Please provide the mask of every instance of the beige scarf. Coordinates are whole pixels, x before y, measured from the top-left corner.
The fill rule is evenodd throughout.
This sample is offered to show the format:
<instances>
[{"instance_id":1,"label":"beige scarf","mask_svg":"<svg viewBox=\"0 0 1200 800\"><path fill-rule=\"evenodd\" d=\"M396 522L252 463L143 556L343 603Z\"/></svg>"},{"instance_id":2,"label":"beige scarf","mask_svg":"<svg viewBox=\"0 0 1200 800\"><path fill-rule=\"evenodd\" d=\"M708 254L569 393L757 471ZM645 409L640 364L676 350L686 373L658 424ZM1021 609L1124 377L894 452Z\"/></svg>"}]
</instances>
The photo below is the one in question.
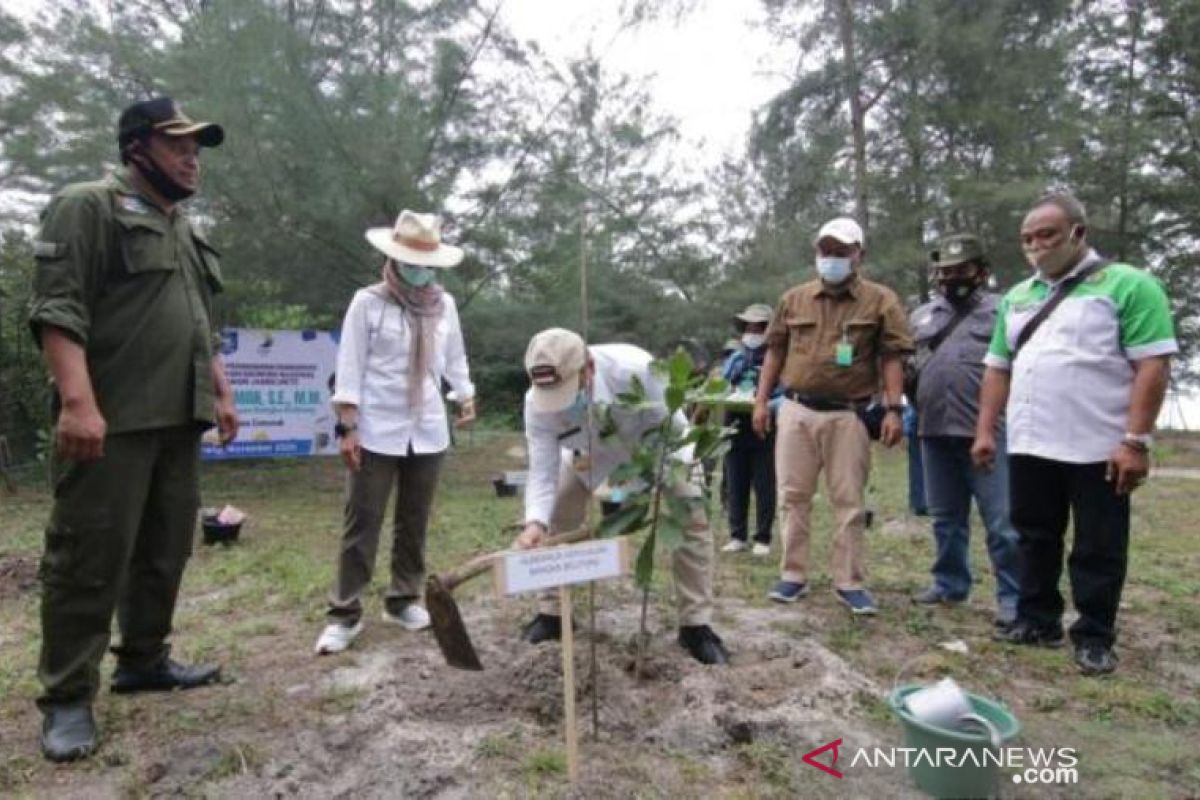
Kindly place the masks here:
<instances>
[{"instance_id":1,"label":"beige scarf","mask_svg":"<svg viewBox=\"0 0 1200 800\"><path fill-rule=\"evenodd\" d=\"M389 298L399 305L412 332L410 349L412 354L408 363L408 404L415 414L422 404L424 381L429 372L429 366L435 344L436 329L444 309L444 289L435 282L422 287L412 286L400 278L390 259L383 265L382 278Z\"/></svg>"}]
</instances>

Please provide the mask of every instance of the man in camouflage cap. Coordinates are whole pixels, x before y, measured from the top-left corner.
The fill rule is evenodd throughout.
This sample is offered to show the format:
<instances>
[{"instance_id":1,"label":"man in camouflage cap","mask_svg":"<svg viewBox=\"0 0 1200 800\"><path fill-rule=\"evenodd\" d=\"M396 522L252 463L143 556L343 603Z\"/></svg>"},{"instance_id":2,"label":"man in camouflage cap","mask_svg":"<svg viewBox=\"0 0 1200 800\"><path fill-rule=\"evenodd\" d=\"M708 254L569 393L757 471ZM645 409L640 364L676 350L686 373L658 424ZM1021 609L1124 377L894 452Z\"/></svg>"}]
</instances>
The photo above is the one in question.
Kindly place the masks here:
<instances>
[{"instance_id":1,"label":"man in camouflage cap","mask_svg":"<svg viewBox=\"0 0 1200 800\"><path fill-rule=\"evenodd\" d=\"M995 322L998 297L986 290L989 267L982 241L972 233L945 235L930 252L929 277L935 292L932 300L913 311L910 321L918 349L912 360L918 379L911 402L915 402L928 508L933 520L935 551L931 585L913 598L915 603L931 605L964 602L973 584L969 563L969 523L972 497L977 505L987 533L987 547L996 580L996 628L1005 630L1015 622L1018 593L1017 535L1009 519L1008 471L1005 451L999 447L993 470L987 472L972 465L971 450L979 410L978 397L984 366L983 361Z\"/></svg>"},{"instance_id":2,"label":"man in camouflage cap","mask_svg":"<svg viewBox=\"0 0 1200 800\"><path fill-rule=\"evenodd\" d=\"M45 211L35 248L36 265L29 323L45 357L54 382L55 447L52 462L55 502L47 528L42 563L42 640L38 675L45 690L37 702L44 715L41 744L45 757L60 762L88 756L96 746L96 733L91 707L99 686L99 664L109 641L114 612L121 628L113 692L186 689L217 681L220 668L186 666L169 658L168 637L183 569L191 551L198 505L198 457L201 432L217 424L222 444L234 439L239 423L217 348L211 301L222 285L218 255L177 207L199 187L199 148L219 146L224 136L220 125L188 119L168 97L131 104L119 117L118 142L123 167L102 180L69 185L56 194Z\"/></svg>"}]
</instances>

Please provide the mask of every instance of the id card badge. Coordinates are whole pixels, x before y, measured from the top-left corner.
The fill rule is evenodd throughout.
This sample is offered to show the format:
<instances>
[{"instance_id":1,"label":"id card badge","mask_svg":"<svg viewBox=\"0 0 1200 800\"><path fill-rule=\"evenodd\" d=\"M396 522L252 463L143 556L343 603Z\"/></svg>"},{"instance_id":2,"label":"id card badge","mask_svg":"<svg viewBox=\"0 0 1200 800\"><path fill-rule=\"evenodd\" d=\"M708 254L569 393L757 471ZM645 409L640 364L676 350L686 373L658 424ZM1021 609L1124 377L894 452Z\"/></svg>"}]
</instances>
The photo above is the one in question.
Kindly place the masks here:
<instances>
[{"instance_id":1,"label":"id card badge","mask_svg":"<svg viewBox=\"0 0 1200 800\"><path fill-rule=\"evenodd\" d=\"M852 343L843 335L843 339L837 344L835 354L835 363L841 367L848 367L852 365L854 352Z\"/></svg>"}]
</instances>

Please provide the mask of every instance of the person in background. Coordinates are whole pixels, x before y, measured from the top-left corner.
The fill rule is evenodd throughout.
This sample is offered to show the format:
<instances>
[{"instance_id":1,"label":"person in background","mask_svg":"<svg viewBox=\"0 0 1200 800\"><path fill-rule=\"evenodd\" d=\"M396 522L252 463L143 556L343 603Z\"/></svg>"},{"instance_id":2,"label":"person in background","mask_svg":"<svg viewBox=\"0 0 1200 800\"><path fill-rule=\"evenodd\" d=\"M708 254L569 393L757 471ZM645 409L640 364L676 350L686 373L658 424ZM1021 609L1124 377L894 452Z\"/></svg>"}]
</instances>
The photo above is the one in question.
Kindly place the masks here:
<instances>
[{"instance_id":1,"label":"person in background","mask_svg":"<svg viewBox=\"0 0 1200 800\"><path fill-rule=\"evenodd\" d=\"M724 459L723 481L731 540L722 548L722 552L740 552L747 549L749 503L752 489L755 497L756 517L755 538L752 553L758 557L770 554L771 531L775 516L776 494L774 460L775 435L772 429L765 438L760 438L752 429L750 411L726 411L724 424L735 431ZM752 398L756 393L766 352L766 331L773 312L768 304L752 304L733 318L740 335L740 346L725 360L721 377L728 381L734 394ZM782 392L776 387L771 396L772 411L777 409Z\"/></svg>"},{"instance_id":2,"label":"person in background","mask_svg":"<svg viewBox=\"0 0 1200 800\"><path fill-rule=\"evenodd\" d=\"M55 494L41 565L41 650L38 675L43 687L41 749L47 760L68 761L89 756L98 742L92 706L100 684L99 665L108 646L114 613L121 633L111 687L114 693L191 689L219 681L219 666L188 666L171 658L168 638L184 569L192 550L199 500L199 452L202 432L216 425L222 446L236 438L238 418L222 362L212 305L223 286L218 254L179 207L200 187L200 149L220 146L225 133L218 124L192 121L168 96L132 103L119 116L117 139L122 166L102 180L67 186L51 199L33 247L36 260L29 323L53 379L54 446L51 463Z\"/></svg>"},{"instance_id":3,"label":"person in background","mask_svg":"<svg viewBox=\"0 0 1200 800\"><path fill-rule=\"evenodd\" d=\"M525 434L529 459L524 528L513 544L519 549L537 548L549 533L565 533L583 526L592 493L620 465L627 462L644 434L663 423L667 414L662 380L651 371L652 354L629 344L586 345L578 334L558 327L541 331L531 339L524 358L531 385L524 398ZM710 628L713 599L713 539L704 509L695 507L682 545L674 551L672 563L679 615L678 642L694 659L706 665L726 664L730 656L719 636ZM525 627L521 637L533 645L562 637L558 601L552 593L541 598L539 612ZM639 381L652 407L636 411L613 404L618 395L632 391ZM677 497L692 499L703 496L697 481L671 488ZM610 436L589 436L589 429L598 430L608 422L616 428ZM687 421L681 410L673 417L673 426L686 429ZM672 456L684 460L690 455L683 449Z\"/></svg>"},{"instance_id":4,"label":"person in background","mask_svg":"<svg viewBox=\"0 0 1200 800\"><path fill-rule=\"evenodd\" d=\"M1116 670L1115 627L1128 561L1131 495L1148 476L1152 431L1168 385L1170 356L1178 351L1168 299L1160 282L1145 271L1126 264L1109 263L1087 244L1087 219L1083 206L1068 193L1051 193L1036 201L1021 224L1021 245L1035 274L1010 289L1001 301L987 357L972 457L980 468L995 468L1000 450L996 435L1001 414L1006 409L1011 518L1020 537L1020 593L1015 624L997 632L997 638L1020 645L1062 646L1063 599L1059 590L1068 521L1073 518L1073 542L1067 562L1073 599L1079 615L1070 630L1076 665L1084 675L1106 674ZM1036 317L1045 306L1053 309L1038 323Z\"/></svg>"},{"instance_id":5,"label":"person in background","mask_svg":"<svg viewBox=\"0 0 1200 800\"><path fill-rule=\"evenodd\" d=\"M450 442L447 416L440 390L443 378L452 386L459 402L458 426L470 424L475 418L475 390L470 378L462 332L454 300L437 282L437 271L458 265L463 257L462 249L442 243L438 216L403 210L392 228L371 228L365 234L370 244L385 255L380 281L355 293L343 320L336 370L336 389L332 400L339 418L334 430L340 441L340 452L350 472L335 584L329 597L328 620L315 645L317 655L344 652L363 629L362 594L370 583L387 504L393 485L396 490L389 586L385 594L383 620L413 631L430 625L429 613L417 602L423 590L427 528L442 461Z\"/></svg>"},{"instance_id":6,"label":"person in background","mask_svg":"<svg viewBox=\"0 0 1200 800\"><path fill-rule=\"evenodd\" d=\"M812 499L822 469L837 523L832 553L834 594L856 615L877 613L875 602L865 587L865 490L870 470L870 437L860 414L882 388L884 411L880 435L884 446L894 446L902 439L902 360L914 348L903 307L893 290L859 276L866 249L863 233L856 221L842 217L823 224L814 241L817 278L787 290L779 302L767 331L768 349L758 386L752 423L757 434L765 439L773 426L769 403L776 384L782 384L785 396L777 416L776 468L784 513L784 543L780 579L767 595L778 602L793 603L808 593L809 530Z\"/></svg>"},{"instance_id":7,"label":"person in background","mask_svg":"<svg viewBox=\"0 0 1200 800\"><path fill-rule=\"evenodd\" d=\"M931 571L932 583L912 599L922 605L953 604L966 600L974 583L969 564L970 518L972 498L976 503L986 531L986 544L996 583L995 625L999 631L1014 624L1018 593L1017 536L1009 517L1008 460L1003 446L997 449L991 470L982 470L972 464L971 448L979 410L978 399L987 348L995 322L999 297L985 290L990 269L981 240L973 234L951 234L940 239L930 255L930 281L936 293L931 301L914 310L910 320L918 346L914 362L921 365L917 377L918 439L924 462L926 492L933 519L934 559Z\"/></svg>"}]
</instances>

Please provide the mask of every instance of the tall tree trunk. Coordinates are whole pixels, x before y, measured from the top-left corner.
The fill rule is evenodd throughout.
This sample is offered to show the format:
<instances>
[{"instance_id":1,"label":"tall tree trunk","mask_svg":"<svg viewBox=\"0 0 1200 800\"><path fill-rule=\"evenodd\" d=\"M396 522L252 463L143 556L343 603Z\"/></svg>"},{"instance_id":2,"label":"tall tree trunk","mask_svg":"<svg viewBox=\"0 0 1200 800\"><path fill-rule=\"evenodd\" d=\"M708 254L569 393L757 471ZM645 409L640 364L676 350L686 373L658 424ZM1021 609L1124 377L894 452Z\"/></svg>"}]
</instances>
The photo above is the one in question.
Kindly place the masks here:
<instances>
[{"instance_id":1,"label":"tall tree trunk","mask_svg":"<svg viewBox=\"0 0 1200 800\"><path fill-rule=\"evenodd\" d=\"M861 95L860 78L855 54L852 0L837 0L840 36L843 53L845 90L848 96L854 149L855 201L856 217L866 234L869 227L866 152L865 115Z\"/></svg>"},{"instance_id":2,"label":"tall tree trunk","mask_svg":"<svg viewBox=\"0 0 1200 800\"><path fill-rule=\"evenodd\" d=\"M1129 29L1125 82L1125 96L1122 120L1121 167L1117 229L1117 260L1126 261L1129 249L1128 232L1130 206L1129 187L1131 168L1131 146L1133 115L1133 102L1136 89L1134 79L1143 10L1141 0L1128 0L1126 4L1127 22Z\"/></svg>"}]
</instances>

